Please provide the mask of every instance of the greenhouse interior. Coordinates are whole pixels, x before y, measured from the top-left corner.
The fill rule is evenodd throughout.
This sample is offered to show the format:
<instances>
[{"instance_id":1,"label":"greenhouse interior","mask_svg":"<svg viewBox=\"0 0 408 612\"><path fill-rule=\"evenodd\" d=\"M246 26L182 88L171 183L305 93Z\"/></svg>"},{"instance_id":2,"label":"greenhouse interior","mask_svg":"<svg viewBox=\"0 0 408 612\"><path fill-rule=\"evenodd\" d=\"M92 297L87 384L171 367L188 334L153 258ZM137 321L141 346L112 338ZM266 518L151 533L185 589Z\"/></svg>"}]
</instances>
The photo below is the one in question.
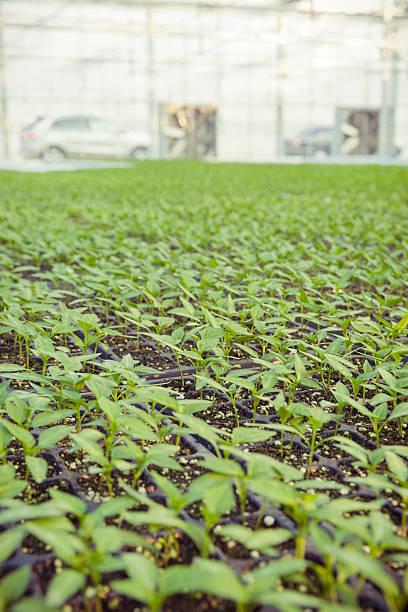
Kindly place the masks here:
<instances>
[{"instance_id":1,"label":"greenhouse interior","mask_svg":"<svg viewBox=\"0 0 408 612\"><path fill-rule=\"evenodd\" d=\"M408 0L0 0L0 612L408 612Z\"/></svg>"},{"instance_id":2,"label":"greenhouse interior","mask_svg":"<svg viewBox=\"0 0 408 612\"><path fill-rule=\"evenodd\" d=\"M88 1L84 0L45 0L40 3L27 0L2 0L0 4L0 78L2 155L7 159L21 156L21 132L39 117L91 116L113 122L114 128L137 132L149 158L195 157L223 161L271 161L282 156L318 158L347 156L355 161L362 156L405 159L408 155L408 6L405 0L155 0Z\"/></svg>"}]
</instances>

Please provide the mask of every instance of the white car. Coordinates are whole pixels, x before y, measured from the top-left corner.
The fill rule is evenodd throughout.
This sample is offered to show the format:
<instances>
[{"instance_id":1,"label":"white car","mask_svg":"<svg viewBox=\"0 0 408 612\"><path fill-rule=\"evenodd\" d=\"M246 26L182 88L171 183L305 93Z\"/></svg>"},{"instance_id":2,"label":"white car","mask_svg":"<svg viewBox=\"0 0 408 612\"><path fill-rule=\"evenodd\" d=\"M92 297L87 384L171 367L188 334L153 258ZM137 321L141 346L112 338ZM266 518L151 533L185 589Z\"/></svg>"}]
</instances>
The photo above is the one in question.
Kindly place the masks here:
<instances>
[{"instance_id":1,"label":"white car","mask_svg":"<svg viewBox=\"0 0 408 612\"><path fill-rule=\"evenodd\" d=\"M93 116L73 116L41 117L23 129L21 135L21 150L24 157L37 158L43 158L50 161L58 161L68 157L132 157L139 160L149 158L150 150L150 139L148 134L118 128L113 121Z\"/></svg>"}]
</instances>

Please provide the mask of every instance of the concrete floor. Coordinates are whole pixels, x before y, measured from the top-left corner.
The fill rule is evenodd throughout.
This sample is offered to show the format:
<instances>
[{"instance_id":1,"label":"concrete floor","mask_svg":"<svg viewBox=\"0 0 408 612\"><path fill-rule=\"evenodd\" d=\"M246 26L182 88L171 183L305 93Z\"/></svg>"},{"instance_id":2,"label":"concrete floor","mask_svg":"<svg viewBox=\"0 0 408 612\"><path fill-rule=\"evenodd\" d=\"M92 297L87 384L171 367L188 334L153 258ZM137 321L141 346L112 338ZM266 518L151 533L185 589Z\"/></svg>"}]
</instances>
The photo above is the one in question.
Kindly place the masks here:
<instances>
[{"instance_id":1,"label":"concrete floor","mask_svg":"<svg viewBox=\"0 0 408 612\"><path fill-rule=\"evenodd\" d=\"M78 160L72 159L56 162L50 162L38 159L24 159L4 160L0 159L0 170L6 170L22 172L39 173L96 169L132 168L139 162L127 162L100 160ZM330 156L323 158L295 156L282 156L267 160L263 159L255 160L251 163L299 164L319 164L342 165L379 165L408 166L408 158L403 158L399 157L382 159L375 156ZM234 162L233 159L213 159L209 160L204 160L209 163L230 162Z\"/></svg>"},{"instance_id":2,"label":"concrete floor","mask_svg":"<svg viewBox=\"0 0 408 612\"><path fill-rule=\"evenodd\" d=\"M396 166L408 166L408 157L401 158L401 157L382 158L377 156L333 156L335 155L321 158L312 156L281 156L270 159L262 159L252 160L251 163L264 163L287 164L295 165L300 164L316 164L339 165L373 165ZM234 159L225 159L210 160L216 162L234 162ZM247 163L241 161L238 163Z\"/></svg>"},{"instance_id":3,"label":"concrete floor","mask_svg":"<svg viewBox=\"0 0 408 612\"><path fill-rule=\"evenodd\" d=\"M49 162L39 159L26 159L4 160L0 160L0 170L6 170L22 172L39 173L43 173L61 171L69 171L95 169L122 168L126 168L134 166L134 162L119 162L111 161L89 160L79 160L71 159L58 162Z\"/></svg>"}]
</instances>

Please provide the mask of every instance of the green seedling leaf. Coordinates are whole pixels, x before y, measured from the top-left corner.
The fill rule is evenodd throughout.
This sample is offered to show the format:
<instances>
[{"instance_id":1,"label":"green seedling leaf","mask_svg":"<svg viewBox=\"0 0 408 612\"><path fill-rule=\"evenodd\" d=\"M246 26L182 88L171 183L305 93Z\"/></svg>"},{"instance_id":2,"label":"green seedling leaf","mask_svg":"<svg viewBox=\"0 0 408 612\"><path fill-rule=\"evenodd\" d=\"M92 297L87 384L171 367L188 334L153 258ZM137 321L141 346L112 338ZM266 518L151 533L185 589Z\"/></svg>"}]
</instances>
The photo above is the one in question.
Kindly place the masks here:
<instances>
[{"instance_id":1,"label":"green seedling leaf","mask_svg":"<svg viewBox=\"0 0 408 612\"><path fill-rule=\"evenodd\" d=\"M397 382L394 376L387 370L383 368L378 368L378 372L381 376L386 384L387 385L392 389L394 389L398 388Z\"/></svg>"},{"instance_id":2,"label":"green seedling leaf","mask_svg":"<svg viewBox=\"0 0 408 612\"><path fill-rule=\"evenodd\" d=\"M234 572L226 565L218 561L199 558L195 558L192 565L186 585L189 592L205 592L224 599L230 599L234 601L246 601L245 589Z\"/></svg>"},{"instance_id":3,"label":"green seedling leaf","mask_svg":"<svg viewBox=\"0 0 408 612\"><path fill-rule=\"evenodd\" d=\"M393 419L402 418L408 416L408 402L403 402L399 404L398 404L392 411L389 416L389 420Z\"/></svg>"},{"instance_id":4,"label":"green seedling leaf","mask_svg":"<svg viewBox=\"0 0 408 612\"><path fill-rule=\"evenodd\" d=\"M60 612L61 609L47 606L46 608L44 600L45 599L32 597L28 597L15 604L12 608L13 612Z\"/></svg>"},{"instance_id":5,"label":"green seedling leaf","mask_svg":"<svg viewBox=\"0 0 408 612\"><path fill-rule=\"evenodd\" d=\"M27 524L27 530L33 535L52 548L55 554L62 560L69 565L74 565L77 554L86 552L87 548L86 544L78 537L64 529L55 528L52 524L44 524L40 522L32 521Z\"/></svg>"},{"instance_id":6,"label":"green seedling leaf","mask_svg":"<svg viewBox=\"0 0 408 612\"><path fill-rule=\"evenodd\" d=\"M71 437L74 442L78 444L78 446L91 455L99 456L103 456L103 452L102 447L98 445L98 440L102 439L102 433L96 430L87 429L78 434L73 434Z\"/></svg>"},{"instance_id":7,"label":"green seedling leaf","mask_svg":"<svg viewBox=\"0 0 408 612\"><path fill-rule=\"evenodd\" d=\"M25 381L29 381L43 383L49 383L49 379L45 376L40 375L33 372L21 372L13 371L11 374L8 370L7 372L2 372L1 375L2 378L6 378L14 380Z\"/></svg>"},{"instance_id":8,"label":"green seedling leaf","mask_svg":"<svg viewBox=\"0 0 408 612\"><path fill-rule=\"evenodd\" d=\"M20 441L22 445L28 448L32 448L35 444L35 440L34 436L27 431L21 427L13 423L5 421L3 423L10 433L14 436Z\"/></svg>"},{"instance_id":9,"label":"green seedling leaf","mask_svg":"<svg viewBox=\"0 0 408 612\"><path fill-rule=\"evenodd\" d=\"M104 555L118 551L126 544L134 543L134 539L132 538L132 534L113 526L101 526L101 527L94 529L92 536L96 549ZM144 541L141 537L136 536L137 545Z\"/></svg>"},{"instance_id":10,"label":"green seedling leaf","mask_svg":"<svg viewBox=\"0 0 408 612\"><path fill-rule=\"evenodd\" d=\"M408 448L407 446L399 445L393 445L387 446L389 445L383 445L382 447L382 451L389 450L399 455L408 459Z\"/></svg>"},{"instance_id":11,"label":"green seedling leaf","mask_svg":"<svg viewBox=\"0 0 408 612\"><path fill-rule=\"evenodd\" d=\"M214 328L220 328L221 326L218 322L216 318L213 316L211 312L202 305L201 304L201 309L204 315L207 322Z\"/></svg>"},{"instance_id":12,"label":"green seedling leaf","mask_svg":"<svg viewBox=\"0 0 408 612\"><path fill-rule=\"evenodd\" d=\"M86 385L88 388L98 399L110 396L115 383L113 380L99 376L94 375L90 375L86 382Z\"/></svg>"},{"instance_id":13,"label":"green seedling leaf","mask_svg":"<svg viewBox=\"0 0 408 612\"><path fill-rule=\"evenodd\" d=\"M124 553L122 557L126 571L132 580L132 582L126 581L114 581L112 585L116 590L143 602L150 602L153 597L158 585L159 579L159 571L154 562L140 554L130 553Z\"/></svg>"},{"instance_id":14,"label":"green seedling leaf","mask_svg":"<svg viewBox=\"0 0 408 612\"><path fill-rule=\"evenodd\" d=\"M285 483L277 481L272 481L267 478L258 477L251 480L250 484L251 490L265 497L267 500L276 505L282 504L283 505L295 506L299 501L298 495L292 487Z\"/></svg>"},{"instance_id":15,"label":"green seedling leaf","mask_svg":"<svg viewBox=\"0 0 408 612\"><path fill-rule=\"evenodd\" d=\"M285 576L289 576L304 571L307 566L307 562L303 559L291 558L282 558L273 561L266 565L246 574L244 578L247 585L247 600L256 602L267 603L276 591L276 581Z\"/></svg>"},{"instance_id":16,"label":"green seedling leaf","mask_svg":"<svg viewBox=\"0 0 408 612\"><path fill-rule=\"evenodd\" d=\"M142 440L153 442L158 442L158 436L149 426L144 423L139 419L132 416L125 416L118 419L118 424L121 429L131 434L132 438Z\"/></svg>"},{"instance_id":17,"label":"green seedling leaf","mask_svg":"<svg viewBox=\"0 0 408 612\"><path fill-rule=\"evenodd\" d=\"M6 561L10 556L20 545L24 537L24 529L18 527L5 531L0 534L0 562Z\"/></svg>"},{"instance_id":18,"label":"green seedling leaf","mask_svg":"<svg viewBox=\"0 0 408 612\"><path fill-rule=\"evenodd\" d=\"M230 482L224 481L215 486L213 486L204 492L202 494L202 499L205 506L213 515L222 515L230 512L235 505L235 501L233 489Z\"/></svg>"},{"instance_id":19,"label":"green seedling leaf","mask_svg":"<svg viewBox=\"0 0 408 612\"><path fill-rule=\"evenodd\" d=\"M250 347L243 344L237 343L234 344L239 348L245 353L246 353L251 357L256 358L259 356L258 355L257 351L256 351Z\"/></svg>"},{"instance_id":20,"label":"green seedling leaf","mask_svg":"<svg viewBox=\"0 0 408 612\"><path fill-rule=\"evenodd\" d=\"M178 401L178 405L177 412L179 413L194 414L201 411L205 410L211 406L214 402L206 400L186 399L182 399Z\"/></svg>"},{"instance_id":21,"label":"green seedling leaf","mask_svg":"<svg viewBox=\"0 0 408 612\"><path fill-rule=\"evenodd\" d=\"M105 501L98 506L92 513L87 515L86 520L90 524L93 522L99 523L102 519L116 515L120 515L128 509L135 505L130 497L120 496L115 498ZM135 489L129 488L130 491L134 492Z\"/></svg>"},{"instance_id":22,"label":"green seedling leaf","mask_svg":"<svg viewBox=\"0 0 408 612\"><path fill-rule=\"evenodd\" d=\"M235 334L241 336L250 336L252 335L250 331L246 328L233 321L229 320L224 320L223 323L224 327Z\"/></svg>"},{"instance_id":23,"label":"green seedling leaf","mask_svg":"<svg viewBox=\"0 0 408 612\"><path fill-rule=\"evenodd\" d=\"M318 490L340 490L345 488L348 489L345 485L341 483L324 480L308 480L296 483L296 489L302 489L309 490L307 489Z\"/></svg>"},{"instance_id":24,"label":"green seedling leaf","mask_svg":"<svg viewBox=\"0 0 408 612\"><path fill-rule=\"evenodd\" d=\"M9 604L18 600L25 592L27 590L30 578L30 566L23 566L7 574L2 580L0 584L0 611L3 612L8 609Z\"/></svg>"},{"instance_id":25,"label":"green seedling leaf","mask_svg":"<svg viewBox=\"0 0 408 612\"><path fill-rule=\"evenodd\" d=\"M354 365L350 361L343 358L338 355L334 355L329 353L324 354L326 360L333 369L339 372L347 378L351 378L352 374L351 370L355 370Z\"/></svg>"},{"instance_id":26,"label":"green seedling leaf","mask_svg":"<svg viewBox=\"0 0 408 612\"><path fill-rule=\"evenodd\" d=\"M68 436L72 430L72 427L64 425L58 425L51 428L42 431L38 439L38 446L41 448L51 448L53 447L64 438Z\"/></svg>"},{"instance_id":27,"label":"green seedling leaf","mask_svg":"<svg viewBox=\"0 0 408 612\"><path fill-rule=\"evenodd\" d=\"M26 369L22 366L17 364L7 363L4 363L0 364L0 372L2 376L6 373L12 373L25 370Z\"/></svg>"},{"instance_id":28,"label":"green seedling leaf","mask_svg":"<svg viewBox=\"0 0 408 612\"><path fill-rule=\"evenodd\" d=\"M266 441L276 434L272 431L267 431L260 429L256 427L235 427L232 432L231 445L234 446L242 444L248 444Z\"/></svg>"},{"instance_id":29,"label":"green seedling leaf","mask_svg":"<svg viewBox=\"0 0 408 612\"><path fill-rule=\"evenodd\" d=\"M394 331L397 332L403 331L407 326L408 324L408 311L404 316L394 327Z\"/></svg>"},{"instance_id":30,"label":"green seedling leaf","mask_svg":"<svg viewBox=\"0 0 408 612\"><path fill-rule=\"evenodd\" d=\"M182 421L188 428L184 433L193 433L208 441L215 447L216 447L218 443L222 443L223 442L222 438L218 435L218 431L208 424L203 420L193 416L193 415L182 414L178 414L177 419ZM222 435L228 435L227 432L222 431ZM189 428L190 432L187 432Z\"/></svg>"},{"instance_id":31,"label":"green seedling leaf","mask_svg":"<svg viewBox=\"0 0 408 612\"><path fill-rule=\"evenodd\" d=\"M322 520L330 518L330 520L335 522L336 518L336 514L340 514L365 511L369 512L371 510L379 510L386 503L386 499L380 499L368 502L345 498L339 498L332 501L324 508L317 513L317 517L322 519Z\"/></svg>"},{"instance_id":32,"label":"green seedling leaf","mask_svg":"<svg viewBox=\"0 0 408 612\"><path fill-rule=\"evenodd\" d=\"M285 542L293 537L292 533L285 529L278 528L253 531L250 529L241 525L230 524L222 526L216 533L219 534L225 537L225 538L235 540L241 543L247 548L251 550L258 550L267 554L274 554L274 548Z\"/></svg>"},{"instance_id":33,"label":"green seedling leaf","mask_svg":"<svg viewBox=\"0 0 408 612\"><path fill-rule=\"evenodd\" d=\"M350 394L348 388L340 381L338 381L335 386L335 390L336 392L335 396L336 398L336 394L341 397L350 397Z\"/></svg>"},{"instance_id":34,"label":"green seedling leaf","mask_svg":"<svg viewBox=\"0 0 408 612\"><path fill-rule=\"evenodd\" d=\"M208 457L197 464L213 472L227 476L239 478L243 477L244 473L243 469L240 464L234 461L225 459Z\"/></svg>"},{"instance_id":35,"label":"green seedling leaf","mask_svg":"<svg viewBox=\"0 0 408 612\"><path fill-rule=\"evenodd\" d=\"M10 499L20 494L25 488L27 484L25 480L20 480L16 479L16 471L15 467L9 464L0 466L0 499Z\"/></svg>"},{"instance_id":36,"label":"green seedling leaf","mask_svg":"<svg viewBox=\"0 0 408 612\"><path fill-rule=\"evenodd\" d=\"M8 417L12 419L17 423L21 425L26 419L26 415L30 409L28 407L21 399L14 396L12 401L6 401L6 412Z\"/></svg>"},{"instance_id":37,"label":"green seedling leaf","mask_svg":"<svg viewBox=\"0 0 408 612\"><path fill-rule=\"evenodd\" d=\"M322 602L318 597L311 595L288 590L277 593L277 592L264 593L259 599L260 603L273 607L280 612L299 612L304 609L304 605L310 608L317 607L315 608L322 612ZM330 612L357 612L356 608L346 608L341 606L340 608L336 605L330 604Z\"/></svg>"},{"instance_id":38,"label":"green seedling leaf","mask_svg":"<svg viewBox=\"0 0 408 612\"><path fill-rule=\"evenodd\" d=\"M56 423L73 415L74 411L71 409L60 409L58 410L49 410L35 416L31 422L33 427L42 427L55 424Z\"/></svg>"},{"instance_id":39,"label":"green seedling leaf","mask_svg":"<svg viewBox=\"0 0 408 612\"><path fill-rule=\"evenodd\" d=\"M407 481L408 477L408 467L406 463L395 453L390 450L385 450L385 458L387 465L389 469L399 480L403 481Z\"/></svg>"},{"instance_id":40,"label":"green seedling leaf","mask_svg":"<svg viewBox=\"0 0 408 612\"><path fill-rule=\"evenodd\" d=\"M295 366L296 376L298 381L302 380L305 377L306 373L305 367L303 361L298 354L297 352L295 355Z\"/></svg>"},{"instance_id":41,"label":"green seedling leaf","mask_svg":"<svg viewBox=\"0 0 408 612\"><path fill-rule=\"evenodd\" d=\"M391 401L393 398L390 396L384 393L378 393L370 399L370 405L375 406L376 406L382 403Z\"/></svg>"},{"instance_id":42,"label":"green seedling leaf","mask_svg":"<svg viewBox=\"0 0 408 612\"><path fill-rule=\"evenodd\" d=\"M55 348L53 343L51 339L47 336L39 335L34 340L34 345L36 350L41 354L47 355L51 355L55 352Z\"/></svg>"},{"instance_id":43,"label":"green seedling leaf","mask_svg":"<svg viewBox=\"0 0 408 612\"><path fill-rule=\"evenodd\" d=\"M53 578L48 588L45 600L45 602L48 606L58 608L78 592L85 584L85 575L77 571L70 569L64 569Z\"/></svg>"},{"instance_id":44,"label":"green seedling leaf","mask_svg":"<svg viewBox=\"0 0 408 612\"><path fill-rule=\"evenodd\" d=\"M67 513L71 513L75 515L79 516L85 513L86 509L86 503L82 500L75 496L61 491L55 488L50 488L49 492L52 498L56 503L56 505L60 508L62 512Z\"/></svg>"},{"instance_id":45,"label":"green seedling leaf","mask_svg":"<svg viewBox=\"0 0 408 612\"><path fill-rule=\"evenodd\" d=\"M360 574L371 581L389 595L396 597L399 592L399 588L396 583L384 569L381 563L377 560L372 558L367 555L355 550L344 548L338 548L336 554L337 559L347 566L349 569L353 568L355 574Z\"/></svg>"},{"instance_id":46,"label":"green seedling leaf","mask_svg":"<svg viewBox=\"0 0 408 612\"><path fill-rule=\"evenodd\" d=\"M332 392L341 407L349 405L357 409L360 413L369 418L371 418L372 413L363 403L356 400L350 396L349 392L345 393L336 386L336 390Z\"/></svg>"},{"instance_id":47,"label":"green seedling leaf","mask_svg":"<svg viewBox=\"0 0 408 612\"><path fill-rule=\"evenodd\" d=\"M39 457L27 456L26 461L28 468L32 476L36 482L41 483L46 477L47 472L48 468L48 465L45 459Z\"/></svg>"},{"instance_id":48,"label":"green seedling leaf","mask_svg":"<svg viewBox=\"0 0 408 612\"><path fill-rule=\"evenodd\" d=\"M51 502L46 502L36 505L27 505L22 502L17 502L13 499L13 506L0 512L0 524L1 524L23 520L27 520L46 517L52 517L60 515L60 510Z\"/></svg>"}]
</instances>

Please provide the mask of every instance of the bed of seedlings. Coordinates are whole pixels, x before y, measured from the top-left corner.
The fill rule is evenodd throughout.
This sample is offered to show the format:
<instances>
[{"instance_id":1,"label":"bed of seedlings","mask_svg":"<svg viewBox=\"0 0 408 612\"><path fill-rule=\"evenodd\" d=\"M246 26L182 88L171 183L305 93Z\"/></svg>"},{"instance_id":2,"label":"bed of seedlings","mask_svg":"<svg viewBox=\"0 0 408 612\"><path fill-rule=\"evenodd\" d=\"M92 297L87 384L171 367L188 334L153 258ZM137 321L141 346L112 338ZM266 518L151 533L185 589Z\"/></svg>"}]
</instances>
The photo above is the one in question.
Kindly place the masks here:
<instances>
[{"instance_id":1,"label":"bed of seedlings","mask_svg":"<svg viewBox=\"0 0 408 612\"><path fill-rule=\"evenodd\" d=\"M0 611L26 612L135 610L197 611L395 611L408 609L408 363L407 259L408 245L408 175L404 168L245 166L146 162L131 169L42 175L0 174L0 305Z\"/></svg>"}]
</instances>

